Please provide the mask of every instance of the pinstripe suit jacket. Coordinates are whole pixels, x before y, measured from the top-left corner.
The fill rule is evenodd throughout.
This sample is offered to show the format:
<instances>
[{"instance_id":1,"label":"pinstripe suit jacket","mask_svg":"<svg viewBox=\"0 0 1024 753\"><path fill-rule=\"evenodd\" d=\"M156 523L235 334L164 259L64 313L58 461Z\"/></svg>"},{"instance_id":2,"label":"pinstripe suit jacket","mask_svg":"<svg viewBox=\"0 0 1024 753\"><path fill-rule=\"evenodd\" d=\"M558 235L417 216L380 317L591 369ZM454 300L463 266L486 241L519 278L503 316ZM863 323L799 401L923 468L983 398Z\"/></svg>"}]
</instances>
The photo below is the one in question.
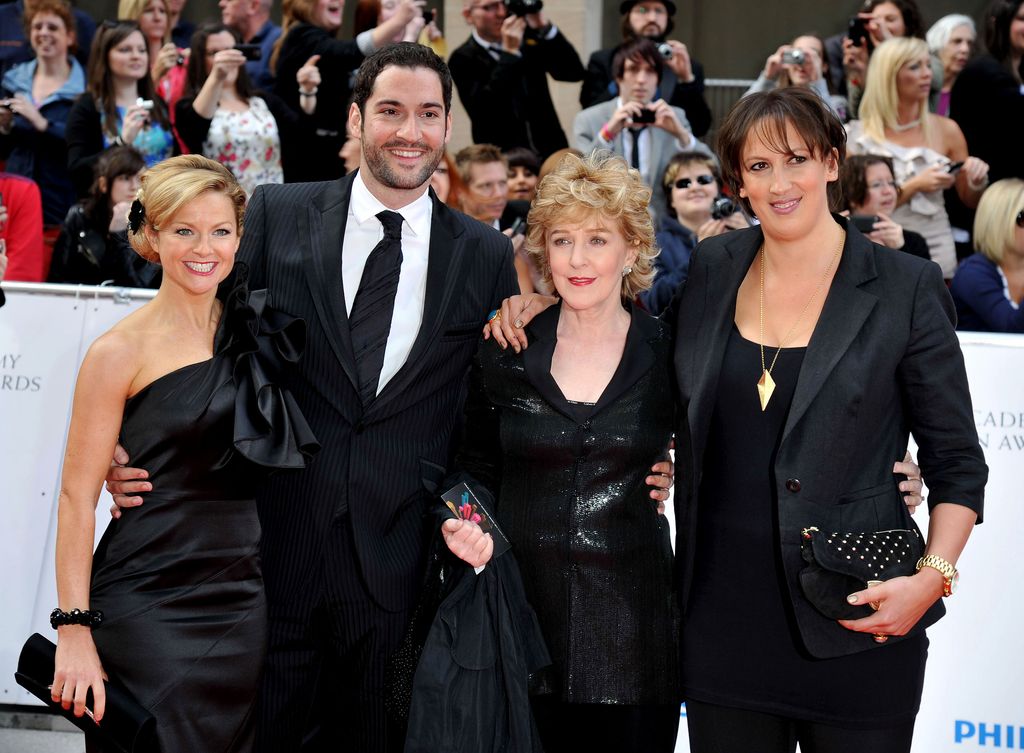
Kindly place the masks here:
<instances>
[{"instance_id":1,"label":"pinstripe suit jacket","mask_svg":"<svg viewBox=\"0 0 1024 753\"><path fill-rule=\"evenodd\" d=\"M422 479L438 477L450 463L452 432L459 423L465 395L466 374L488 311L518 290L509 240L481 223L449 209L434 197L423 321L408 360L367 408L360 403L341 275L342 245L353 176L332 182L259 186L250 200L239 258L251 267L252 288L269 287L275 307L305 319L308 328L306 353L286 380L323 448L317 459L303 472L274 475L257 497L263 530L262 559L272 616L297 615L311 606L338 511L347 505L355 538L356 555L371 595L382 608L396 611L411 606L419 586L425 541L424 512L430 500Z\"/></svg>"}]
</instances>

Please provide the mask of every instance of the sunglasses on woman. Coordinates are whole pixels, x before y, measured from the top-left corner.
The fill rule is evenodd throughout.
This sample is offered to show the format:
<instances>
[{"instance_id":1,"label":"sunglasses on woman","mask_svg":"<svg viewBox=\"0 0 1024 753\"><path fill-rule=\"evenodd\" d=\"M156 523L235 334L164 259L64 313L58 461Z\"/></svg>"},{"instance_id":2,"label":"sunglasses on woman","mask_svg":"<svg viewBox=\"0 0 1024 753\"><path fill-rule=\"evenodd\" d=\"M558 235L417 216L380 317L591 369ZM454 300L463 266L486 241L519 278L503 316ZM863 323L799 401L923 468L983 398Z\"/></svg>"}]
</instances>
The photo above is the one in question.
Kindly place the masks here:
<instances>
[{"instance_id":1,"label":"sunglasses on woman","mask_svg":"<svg viewBox=\"0 0 1024 753\"><path fill-rule=\"evenodd\" d=\"M1015 224L1019 227L1024 228L1024 210L1017 213L1015 220Z\"/></svg>"},{"instance_id":2,"label":"sunglasses on woman","mask_svg":"<svg viewBox=\"0 0 1024 753\"><path fill-rule=\"evenodd\" d=\"M714 176L705 174L697 176L695 180L697 184L704 186L712 184L715 180ZM690 187L693 183L693 178L685 177L678 180L674 183L675 188L680 189L685 189Z\"/></svg>"}]
</instances>

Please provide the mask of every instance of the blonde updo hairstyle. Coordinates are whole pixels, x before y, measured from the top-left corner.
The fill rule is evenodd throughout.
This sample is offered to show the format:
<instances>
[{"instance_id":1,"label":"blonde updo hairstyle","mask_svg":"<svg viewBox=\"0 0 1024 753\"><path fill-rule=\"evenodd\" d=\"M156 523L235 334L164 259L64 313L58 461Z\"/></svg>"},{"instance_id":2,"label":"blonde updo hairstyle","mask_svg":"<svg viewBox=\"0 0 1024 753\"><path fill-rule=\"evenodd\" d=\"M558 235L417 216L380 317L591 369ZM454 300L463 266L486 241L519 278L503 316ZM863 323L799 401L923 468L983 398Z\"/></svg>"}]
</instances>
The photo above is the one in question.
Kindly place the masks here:
<instances>
[{"instance_id":1,"label":"blonde updo hairstyle","mask_svg":"<svg viewBox=\"0 0 1024 753\"><path fill-rule=\"evenodd\" d=\"M552 284L551 271L546 245L548 233L559 223L584 221L591 217L617 222L619 230L637 254L630 273L622 278L621 297L629 300L650 287L655 276L654 261L659 252L655 244L654 228L648 208L651 191L642 181L639 171L630 168L622 158L605 151L597 151L585 157L566 154L555 169L542 178L528 216L527 250L547 284Z\"/></svg>"},{"instance_id":2,"label":"blonde updo hairstyle","mask_svg":"<svg viewBox=\"0 0 1024 753\"><path fill-rule=\"evenodd\" d=\"M136 198L144 207L145 216L137 232L128 229L128 238L135 251L150 262L159 263L159 256L151 238L165 223L170 221L185 205L208 192L220 193L228 197L234 208L238 238L242 236L246 194L228 168L218 162L196 154L190 154L170 158L147 170L141 178L141 185Z\"/></svg>"}]
</instances>

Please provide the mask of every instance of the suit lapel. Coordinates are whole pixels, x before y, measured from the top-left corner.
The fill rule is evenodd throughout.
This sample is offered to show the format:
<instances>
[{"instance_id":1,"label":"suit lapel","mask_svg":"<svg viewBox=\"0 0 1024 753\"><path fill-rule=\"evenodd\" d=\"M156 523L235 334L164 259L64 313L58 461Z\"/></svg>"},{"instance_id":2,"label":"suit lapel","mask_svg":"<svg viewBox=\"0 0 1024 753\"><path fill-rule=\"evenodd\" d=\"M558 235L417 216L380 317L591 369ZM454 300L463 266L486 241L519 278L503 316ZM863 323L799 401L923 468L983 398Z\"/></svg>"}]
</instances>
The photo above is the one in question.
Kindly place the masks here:
<instances>
[{"instance_id":1,"label":"suit lapel","mask_svg":"<svg viewBox=\"0 0 1024 753\"><path fill-rule=\"evenodd\" d=\"M464 256L465 242L462 237L463 232L449 208L439 201L431 188L432 211L424 307L422 322L408 358L396 375L388 382L368 409L368 414L375 414L406 389L425 364L425 354L429 346L441 333L453 294L460 288L459 281L465 272Z\"/></svg>"},{"instance_id":2,"label":"suit lapel","mask_svg":"<svg viewBox=\"0 0 1024 753\"><path fill-rule=\"evenodd\" d=\"M853 226L844 221L842 225L847 226L847 235L841 259L820 316L808 345L799 375L783 435L783 442L803 416L821 389L827 378L860 331L877 302L877 296L861 289L860 285L877 277L872 246Z\"/></svg>"},{"instance_id":3,"label":"suit lapel","mask_svg":"<svg viewBox=\"0 0 1024 753\"><path fill-rule=\"evenodd\" d=\"M333 352L354 387L358 390L358 380L351 341L342 276L342 263L343 241L353 177L349 176L334 183L314 200L305 213L299 212L299 238L307 238L303 248L304 268L314 304Z\"/></svg>"},{"instance_id":4,"label":"suit lapel","mask_svg":"<svg viewBox=\"0 0 1024 753\"><path fill-rule=\"evenodd\" d=\"M528 380L551 407L575 422L579 418L568 410L566 398L551 373L553 352L557 342L557 328L560 312L560 304L543 311L528 327L527 334L531 344L522 354L524 369ZM655 363L654 354L650 342L658 333L658 321L636 307L630 305L631 320L622 356L616 369L590 414L595 415L611 404L649 371Z\"/></svg>"}]
</instances>

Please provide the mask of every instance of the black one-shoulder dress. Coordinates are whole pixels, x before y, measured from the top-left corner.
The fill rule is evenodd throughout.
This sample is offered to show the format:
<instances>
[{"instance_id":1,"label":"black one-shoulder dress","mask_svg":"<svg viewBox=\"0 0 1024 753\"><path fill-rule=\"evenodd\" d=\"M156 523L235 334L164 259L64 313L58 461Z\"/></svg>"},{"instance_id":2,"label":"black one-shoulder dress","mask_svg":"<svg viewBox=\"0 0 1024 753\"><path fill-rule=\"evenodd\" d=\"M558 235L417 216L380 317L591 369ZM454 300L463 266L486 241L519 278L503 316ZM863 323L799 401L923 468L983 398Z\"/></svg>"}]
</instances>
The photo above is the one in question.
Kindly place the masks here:
<instances>
[{"instance_id":1,"label":"black one-shoulder dress","mask_svg":"<svg viewBox=\"0 0 1024 753\"><path fill-rule=\"evenodd\" d=\"M161 752L219 753L250 750L253 739L255 698L265 650L266 612L258 552L260 529L253 493L268 469L300 469L319 446L290 394L278 385L279 370L299 356L304 336L304 323L267 307L266 291L247 292L242 268L239 282L228 292L211 359L183 367L159 378L126 402L120 439L134 466L148 469L153 486L140 507L128 509L107 528L94 556L90 608L103 610L106 620L92 632L105 670L155 715Z\"/></svg>"}]
</instances>

